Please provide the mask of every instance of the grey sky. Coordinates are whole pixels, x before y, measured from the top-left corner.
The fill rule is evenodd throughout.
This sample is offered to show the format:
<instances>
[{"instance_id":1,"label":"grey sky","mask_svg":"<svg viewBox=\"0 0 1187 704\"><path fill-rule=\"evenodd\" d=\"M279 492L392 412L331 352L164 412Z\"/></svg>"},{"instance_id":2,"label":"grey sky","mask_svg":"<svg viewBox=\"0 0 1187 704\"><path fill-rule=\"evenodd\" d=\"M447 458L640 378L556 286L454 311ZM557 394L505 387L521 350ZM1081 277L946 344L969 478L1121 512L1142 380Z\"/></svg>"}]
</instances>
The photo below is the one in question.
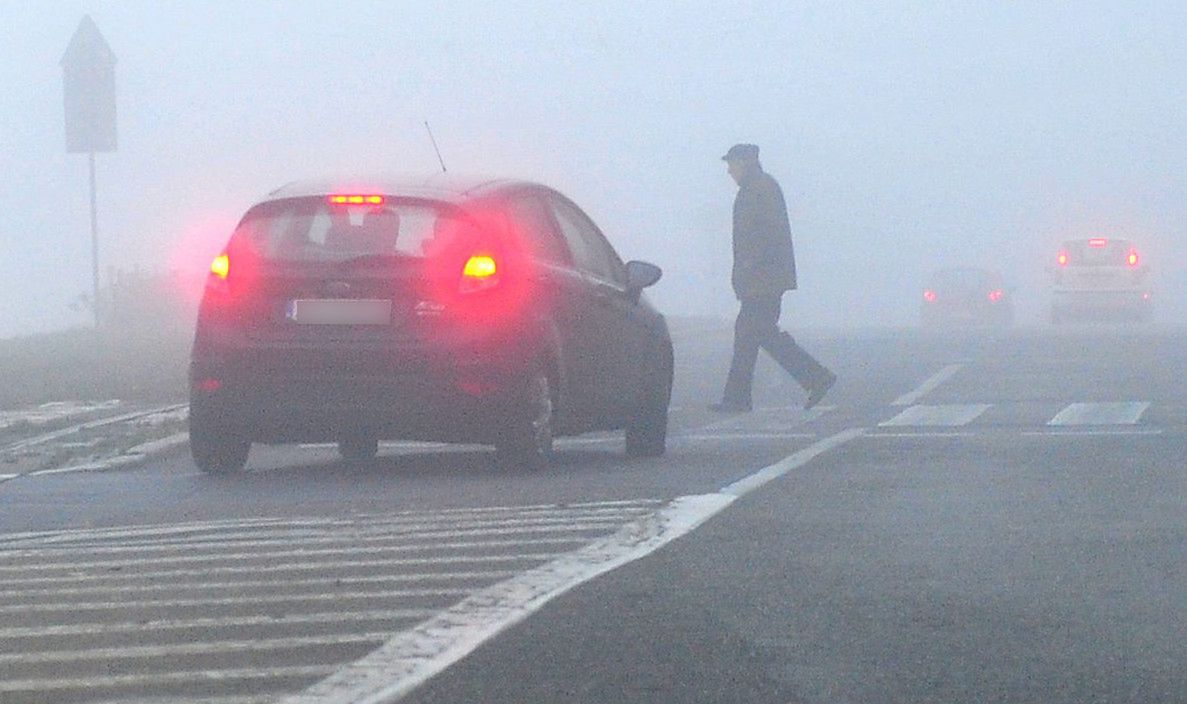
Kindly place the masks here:
<instances>
[{"instance_id":1,"label":"grey sky","mask_svg":"<svg viewBox=\"0 0 1187 704\"><path fill-rule=\"evenodd\" d=\"M783 184L791 207L802 289L789 298L789 321L815 325L911 324L922 275L941 264L966 263L998 267L1018 286L1019 300L1041 295L1043 270L1061 237L1122 232L1145 244L1148 260L1169 277L1183 277L1187 146L1187 10L1182 3L871 3L705 2L660 3L132 2L0 0L0 235L6 253L0 272L0 336L86 322L66 304L91 286L85 156L64 154L60 57L82 14L91 14L118 57L120 152L99 156L103 267L202 268L217 251L237 217L257 196L292 178L359 171L428 171L437 165L421 121L431 120L450 171L507 174L547 182L570 195L600 223L625 257L652 259L668 272L653 298L671 313L729 313L729 211L734 188L718 158L733 141L760 143L764 164Z\"/></svg>"}]
</instances>

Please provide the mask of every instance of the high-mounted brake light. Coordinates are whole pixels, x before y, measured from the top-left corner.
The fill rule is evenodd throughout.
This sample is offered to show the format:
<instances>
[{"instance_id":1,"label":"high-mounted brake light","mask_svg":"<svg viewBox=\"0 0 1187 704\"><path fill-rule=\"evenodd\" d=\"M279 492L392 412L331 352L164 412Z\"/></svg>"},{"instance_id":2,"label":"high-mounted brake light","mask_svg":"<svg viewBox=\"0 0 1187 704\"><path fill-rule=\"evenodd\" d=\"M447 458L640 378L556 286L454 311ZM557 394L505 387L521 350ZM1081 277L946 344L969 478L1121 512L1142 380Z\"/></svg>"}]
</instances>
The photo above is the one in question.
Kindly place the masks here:
<instances>
[{"instance_id":1,"label":"high-mounted brake light","mask_svg":"<svg viewBox=\"0 0 1187 704\"><path fill-rule=\"evenodd\" d=\"M331 204L340 205L359 205L363 204L372 205L381 205L386 201L383 195L377 195L346 194L342 195L331 195L328 199Z\"/></svg>"},{"instance_id":2,"label":"high-mounted brake light","mask_svg":"<svg viewBox=\"0 0 1187 704\"><path fill-rule=\"evenodd\" d=\"M1066 266L1069 260L1068 255L1066 251L1062 251L1058 254L1057 261L1060 266Z\"/></svg>"},{"instance_id":3,"label":"high-mounted brake light","mask_svg":"<svg viewBox=\"0 0 1187 704\"><path fill-rule=\"evenodd\" d=\"M229 274L230 266L229 256L225 253L221 253L212 261L210 269L212 275L220 279L225 280Z\"/></svg>"},{"instance_id":4,"label":"high-mounted brake light","mask_svg":"<svg viewBox=\"0 0 1187 704\"><path fill-rule=\"evenodd\" d=\"M1088 241L1089 246L1093 248L1105 248L1108 244L1108 238L1093 238Z\"/></svg>"},{"instance_id":5,"label":"high-mounted brake light","mask_svg":"<svg viewBox=\"0 0 1187 704\"><path fill-rule=\"evenodd\" d=\"M937 301L937 296L936 292L930 289L926 289L923 293L924 300L930 303Z\"/></svg>"},{"instance_id":6,"label":"high-mounted brake light","mask_svg":"<svg viewBox=\"0 0 1187 704\"><path fill-rule=\"evenodd\" d=\"M1131 267L1136 267L1139 263L1139 255L1135 249L1130 249L1126 258L1127 264Z\"/></svg>"}]
</instances>

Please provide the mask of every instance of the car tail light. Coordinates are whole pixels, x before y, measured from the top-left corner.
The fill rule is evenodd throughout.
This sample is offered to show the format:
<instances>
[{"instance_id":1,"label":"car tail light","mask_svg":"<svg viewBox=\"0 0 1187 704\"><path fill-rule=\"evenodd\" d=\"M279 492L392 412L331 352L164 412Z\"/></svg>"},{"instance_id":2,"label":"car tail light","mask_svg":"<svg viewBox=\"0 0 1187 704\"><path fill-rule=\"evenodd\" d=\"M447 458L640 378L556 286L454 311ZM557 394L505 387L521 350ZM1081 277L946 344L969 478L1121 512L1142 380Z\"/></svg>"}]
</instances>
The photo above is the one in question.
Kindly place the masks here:
<instances>
[{"instance_id":1,"label":"car tail light","mask_svg":"<svg viewBox=\"0 0 1187 704\"><path fill-rule=\"evenodd\" d=\"M230 271L230 261L229 257L226 253L222 253L215 258L211 263L210 272L213 277L222 280L226 280Z\"/></svg>"},{"instance_id":2,"label":"car tail light","mask_svg":"<svg viewBox=\"0 0 1187 704\"><path fill-rule=\"evenodd\" d=\"M1130 249L1127 255L1126 260L1128 266L1133 267L1138 266L1140 259L1138 254L1135 249Z\"/></svg>"},{"instance_id":3,"label":"car tail light","mask_svg":"<svg viewBox=\"0 0 1187 704\"><path fill-rule=\"evenodd\" d=\"M1108 238L1093 238L1088 240L1088 245L1093 248L1105 248L1108 244Z\"/></svg>"},{"instance_id":4,"label":"car tail light","mask_svg":"<svg viewBox=\"0 0 1187 704\"><path fill-rule=\"evenodd\" d=\"M463 293L472 293L492 288L499 283L499 268L495 258L488 254L476 254L469 257L463 267L459 290Z\"/></svg>"},{"instance_id":5,"label":"car tail light","mask_svg":"<svg viewBox=\"0 0 1187 704\"><path fill-rule=\"evenodd\" d=\"M1067 251L1060 251L1057 257L1057 261L1059 266L1067 266L1069 259Z\"/></svg>"},{"instance_id":6,"label":"car tail light","mask_svg":"<svg viewBox=\"0 0 1187 704\"><path fill-rule=\"evenodd\" d=\"M926 289L923 293L924 300L930 303L934 303L937 299L937 295L935 291L930 289Z\"/></svg>"},{"instance_id":7,"label":"car tail light","mask_svg":"<svg viewBox=\"0 0 1187 704\"><path fill-rule=\"evenodd\" d=\"M380 195L346 194L329 195L328 200L331 204L338 205L382 205L385 201L384 196Z\"/></svg>"},{"instance_id":8,"label":"car tail light","mask_svg":"<svg viewBox=\"0 0 1187 704\"><path fill-rule=\"evenodd\" d=\"M988 297L989 301L995 303L999 301L1003 298L1004 294L1003 290L999 289L996 289L989 292Z\"/></svg>"},{"instance_id":9,"label":"car tail light","mask_svg":"<svg viewBox=\"0 0 1187 704\"><path fill-rule=\"evenodd\" d=\"M204 393L215 393L222 389L223 385L222 379L211 377L198 380L194 384L194 389Z\"/></svg>"}]
</instances>

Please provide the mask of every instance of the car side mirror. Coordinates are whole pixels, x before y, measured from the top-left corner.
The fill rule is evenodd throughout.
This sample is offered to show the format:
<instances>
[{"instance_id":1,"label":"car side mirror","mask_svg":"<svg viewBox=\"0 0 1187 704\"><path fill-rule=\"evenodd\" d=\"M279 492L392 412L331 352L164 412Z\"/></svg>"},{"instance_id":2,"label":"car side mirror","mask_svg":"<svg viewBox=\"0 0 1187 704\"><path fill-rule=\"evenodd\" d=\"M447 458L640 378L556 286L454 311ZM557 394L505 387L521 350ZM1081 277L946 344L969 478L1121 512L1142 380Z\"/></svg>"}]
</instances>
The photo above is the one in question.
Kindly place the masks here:
<instances>
[{"instance_id":1,"label":"car side mirror","mask_svg":"<svg viewBox=\"0 0 1187 704\"><path fill-rule=\"evenodd\" d=\"M626 263L627 289L633 292L638 292L657 283L662 276L662 269L656 265L646 262L634 260Z\"/></svg>"}]
</instances>

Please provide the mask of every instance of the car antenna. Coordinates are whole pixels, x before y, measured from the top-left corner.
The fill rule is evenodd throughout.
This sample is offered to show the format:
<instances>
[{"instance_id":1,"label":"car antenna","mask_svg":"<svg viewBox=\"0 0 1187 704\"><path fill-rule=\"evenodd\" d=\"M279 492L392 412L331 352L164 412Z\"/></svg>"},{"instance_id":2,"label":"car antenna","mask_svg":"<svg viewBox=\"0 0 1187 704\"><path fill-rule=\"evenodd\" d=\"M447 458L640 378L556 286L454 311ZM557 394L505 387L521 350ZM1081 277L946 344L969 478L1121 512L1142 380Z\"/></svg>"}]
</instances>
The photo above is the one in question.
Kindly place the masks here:
<instances>
[{"instance_id":1,"label":"car antenna","mask_svg":"<svg viewBox=\"0 0 1187 704\"><path fill-rule=\"evenodd\" d=\"M443 173L448 173L435 139L428 121L426 120L424 123L437 156Z\"/></svg>"}]
</instances>

